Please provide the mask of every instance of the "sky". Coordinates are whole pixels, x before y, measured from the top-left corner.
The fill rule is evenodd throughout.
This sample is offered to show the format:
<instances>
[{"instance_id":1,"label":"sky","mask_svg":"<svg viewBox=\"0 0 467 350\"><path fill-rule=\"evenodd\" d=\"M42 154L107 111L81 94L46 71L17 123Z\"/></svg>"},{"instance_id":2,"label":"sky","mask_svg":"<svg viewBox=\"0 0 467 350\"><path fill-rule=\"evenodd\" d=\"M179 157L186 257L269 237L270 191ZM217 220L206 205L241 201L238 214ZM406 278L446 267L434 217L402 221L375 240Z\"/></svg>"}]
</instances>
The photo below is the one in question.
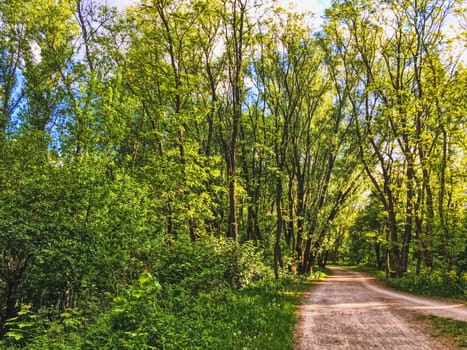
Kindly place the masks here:
<instances>
[{"instance_id":1,"label":"sky","mask_svg":"<svg viewBox=\"0 0 467 350\"><path fill-rule=\"evenodd\" d=\"M283 7L287 8L291 5L300 12L310 11L320 18L324 15L324 10L330 6L332 0L278 0ZM122 9L129 5L137 3L140 0L103 0L103 2L111 6L116 6L121 9ZM467 64L467 50L461 44L459 47L455 47L454 50L456 55L460 56L461 61ZM456 33L449 28L452 23L455 27L460 28L452 18L448 20L447 27L445 32L448 37L454 37L455 34Z\"/></svg>"},{"instance_id":2,"label":"sky","mask_svg":"<svg viewBox=\"0 0 467 350\"><path fill-rule=\"evenodd\" d=\"M293 4L297 10L301 12L304 11L310 11L314 13L318 16L322 16L325 10L330 4L331 0L279 0L280 3L287 9L289 4ZM124 7L137 2L137 0L107 0L107 4L116 6L120 8L124 8Z\"/></svg>"}]
</instances>

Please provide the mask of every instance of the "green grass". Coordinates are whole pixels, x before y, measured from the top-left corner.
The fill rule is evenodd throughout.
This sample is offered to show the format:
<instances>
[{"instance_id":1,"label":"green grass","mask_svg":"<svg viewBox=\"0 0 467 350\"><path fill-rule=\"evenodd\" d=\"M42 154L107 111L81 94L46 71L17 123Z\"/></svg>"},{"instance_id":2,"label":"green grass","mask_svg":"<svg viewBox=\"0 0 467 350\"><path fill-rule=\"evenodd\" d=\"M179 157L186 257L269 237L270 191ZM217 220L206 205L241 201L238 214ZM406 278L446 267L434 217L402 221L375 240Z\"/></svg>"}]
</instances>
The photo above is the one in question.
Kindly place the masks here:
<instances>
[{"instance_id":1,"label":"green grass","mask_svg":"<svg viewBox=\"0 0 467 350\"><path fill-rule=\"evenodd\" d=\"M61 323L55 324L49 331L30 340L27 344L22 341L17 342L12 340L0 345L0 349L28 348L32 350L53 349L105 349L109 350L124 349L149 349L154 348L172 350L294 350L294 329L296 322L296 311L302 300L304 294L311 286L313 280L298 277L286 276L278 280L268 277L241 290L225 289L200 293L196 298L183 294L184 289L173 289L171 297L160 300L160 289L151 281L132 288L121 297L115 299L112 310L103 314L91 325L70 332L64 329ZM325 274L317 271L312 278L323 278Z\"/></svg>"},{"instance_id":2,"label":"green grass","mask_svg":"<svg viewBox=\"0 0 467 350\"><path fill-rule=\"evenodd\" d=\"M157 316L152 313L144 315L144 311L140 313L145 318L139 328L145 331L153 326L153 335L158 338L152 341L156 348L171 350L187 349L198 350L293 350L294 346L293 332L296 321L296 316L295 312L302 299L304 292L308 290L312 282L310 279L286 276L278 280L269 277L254 283L243 289L237 290L227 289L202 293L197 298L191 298L180 294L181 290L175 290L177 294L172 295L170 304L161 309L155 309ZM150 338L146 338L138 344L132 339L126 338L126 349L142 349L147 344L151 342ZM132 307L128 315L138 317L136 311ZM115 329L111 329L109 333L114 335ZM142 303L138 300L138 308ZM94 339L93 335L87 339ZM123 343L119 337L119 344Z\"/></svg>"},{"instance_id":3,"label":"green grass","mask_svg":"<svg viewBox=\"0 0 467 350\"><path fill-rule=\"evenodd\" d=\"M94 315L85 312L87 304L83 303L84 308L72 310L49 322L33 312L24 315L12 323L8 337L4 341L0 340L0 349L13 349L24 348L29 350L62 349L142 350L147 349L182 350L293 350L297 308L313 280L325 277L331 271L317 269L311 278L306 278L284 274L279 280L274 279L272 271L263 264L254 246L245 244L240 247L238 242L200 241L195 244L176 246L172 249L161 250L153 274L145 270L134 283L123 287L114 295L108 295L108 303Z\"/></svg>"},{"instance_id":4,"label":"green grass","mask_svg":"<svg viewBox=\"0 0 467 350\"><path fill-rule=\"evenodd\" d=\"M293 337L296 320L296 309L301 302L304 292L308 290L311 284L310 280L295 278L285 278L279 281L266 281L251 288L236 293L236 297L228 309L234 310L232 316L238 324L237 330L238 334L232 345L231 349L244 349L285 350L294 348L294 341Z\"/></svg>"},{"instance_id":5,"label":"green grass","mask_svg":"<svg viewBox=\"0 0 467 350\"><path fill-rule=\"evenodd\" d=\"M467 348L467 322L460 321L451 319L447 319L431 315L423 315L416 318L423 321L428 322L433 330L433 336L438 337L448 337L454 341L458 344L458 346Z\"/></svg>"},{"instance_id":6,"label":"green grass","mask_svg":"<svg viewBox=\"0 0 467 350\"><path fill-rule=\"evenodd\" d=\"M354 270L367 273L376 277L383 271L381 271L377 270L377 268L373 266L367 265L345 265L347 266L342 266L348 269Z\"/></svg>"}]
</instances>

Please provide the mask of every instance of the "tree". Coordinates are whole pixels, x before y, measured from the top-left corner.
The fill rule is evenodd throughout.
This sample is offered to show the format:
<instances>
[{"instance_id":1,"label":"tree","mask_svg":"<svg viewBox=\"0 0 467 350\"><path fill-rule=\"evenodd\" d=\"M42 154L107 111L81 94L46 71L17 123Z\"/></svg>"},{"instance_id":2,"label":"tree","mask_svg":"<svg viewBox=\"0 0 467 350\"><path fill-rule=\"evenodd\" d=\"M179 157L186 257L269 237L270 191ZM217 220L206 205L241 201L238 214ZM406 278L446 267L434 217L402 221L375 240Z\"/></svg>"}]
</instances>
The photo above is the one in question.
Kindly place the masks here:
<instances>
[{"instance_id":1,"label":"tree","mask_svg":"<svg viewBox=\"0 0 467 350\"><path fill-rule=\"evenodd\" d=\"M246 57L250 39L250 27L247 14L249 4L248 0L230 0L225 3L223 15L225 40L226 49L225 53L227 76L227 84L229 92L224 102L224 106L227 118L221 121L225 126L224 133L221 137L223 149L227 166L227 175L229 186L229 211L227 236L236 240L238 238L237 203L237 162L238 148L242 116L242 108L245 98L246 93L245 88L245 68L247 60Z\"/></svg>"},{"instance_id":2,"label":"tree","mask_svg":"<svg viewBox=\"0 0 467 350\"><path fill-rule=\"evenodd\" d=\"M419 256L430 254L430 238L433 234L434 212L434 198L431 162L443 128L437 121L441 121L446 112L436 106L440 106L437 91L443 91L446 71L438 62L440 47L443 43L442 26L447 15L452 9L453 3L424 1L414 4L404 1L387 4L376 2L344 1L336 4L328 13L330 20L327 25L327 30L333 41L334 48L344 67L348 94L352 107L362 163L387 214L387 226L390 233L391 246L389 250L390 264L386 268L395 270L400 277L408 270L410 245L415 228L418 244ZM430 265L429 257L425 264Z\"/></svg>"}]
</instances>

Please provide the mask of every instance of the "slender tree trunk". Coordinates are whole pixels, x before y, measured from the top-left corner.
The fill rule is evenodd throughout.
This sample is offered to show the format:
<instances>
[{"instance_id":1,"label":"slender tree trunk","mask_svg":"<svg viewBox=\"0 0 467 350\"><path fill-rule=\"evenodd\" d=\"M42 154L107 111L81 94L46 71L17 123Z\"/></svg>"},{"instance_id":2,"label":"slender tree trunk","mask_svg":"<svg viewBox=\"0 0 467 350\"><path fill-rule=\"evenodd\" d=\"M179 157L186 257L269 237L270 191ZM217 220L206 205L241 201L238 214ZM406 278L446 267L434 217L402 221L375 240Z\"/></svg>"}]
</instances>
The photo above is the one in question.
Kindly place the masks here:
<instances>
[{"instance_id":1,"label":"slender tree trunk","mask_svg":"<svg viewBox=\"0 0 467 350\"><path fill-rule=\"evenodd\" d=\"M403 273L407 272L408 267L409 253L409 247L412 235L413 217L414 184L414 173L412 155L408 159L406 175L407 179L406 180L407 191L406 198L406 207L405 218L404 233L402 241L402 269Z\"/></svg>"},{"instance_id":2,"label":"slender tree trunk","mask_svg":"<svg viewBox=\"0 0 467 350\"><path fill-rule=\"evenodd\" d=\"M296 255L296 259L299 265L298 269L299 273L303 273L303 268L302 266L304 261L303 240L303 235L305 216L305 186L304 181L305 177L300 173L297 177L297 228L296 249L295 247Z\"/></svg>"},{"instance_id":3,"label":"slender tree trunk","mask_svg":"<svg viewBox=\"0 0 467 350\"><path fill-rule=\"evenodd\" d=\"M444 208L445 207L446 185L446 171L447 167L448 147L448 136L446 131L444 127L442 129L442 153L440 175L440 186L438 200L438 213L440 220L442 231L443 251L444 261L446 265L448 270L450 270L452 266L451 261L452 261L450 247L449 249L450 241L450 233L446 215Z\"/></svg>"},{"instance_id":4,"label":"slender tree trunk","mask_svg":"<svg viewBox=\"0 0 467 350\"><path fill-rule=\"evenodd\" d=\"M245 20L247 0L243 2L238 0L231 1L232 11L230 34L227 38L231 45L228 56L229 66L229 83L232 90L232 106L231 131L228 150L227 148L227 164L228 166L227 173L229 184L229 218L227 236L237 240L238 236L236 181L237 181L237 159L238 143L242 111L242 103L244 76L243 77L244 42L246 33Z\"/></svg>"},{"instance_id":5,"label":"slender tree trunk","mask_svg":"<svg viewBox=\"0 0 467 350\"><path fill-rule=\"evenodd\" d=\"M25 257L16 257L15 262L11 264L16 266L13 268L7 267L6 271L2 271L1 275L6 285L5 288L5 311L4 311L0 326L0 336L3 336L7 332L8 328L5 324L6 321L17 316L18 309L17 306L20 295L20 289L24 279L24 275L29 265L29 262L32 257L30 254Z\"/></svg>"},{"instance_id":6,"label":"slender tree trunk","mask_svg":"<svg viewBox=\"0 0 467 350\"><path fill-rule=\"evenodd\" d=\"M282 193L283 189L282 180L279 174L277 178L276 189L276 196L275 200L276 204L276 214L277 218L276 227L276 231L274 249L274 268L275 278L278 279L279 277L279 267L283 268L283 263L280 242L282 234L283 222L282 210L281 206L282 198Z\"/></svg>"},{"instance_id":7,"label":"slender tree trunk","mask_svg":"<svg viewBox=\"0 0 467 350\"><path fill-rule=\"evenodd\" d=\"M426 220L425 233L425 237L426 237L424 241L425 245L425 266L431 269L433 268L433 232L434 214L433 199L433 195L429 181L429 176L428 171L429 170L425 169L422 171L423 175L423 184L424 190L426 197L426 209L427 213Z\"/></svg>"},{"instance_id":8,"label":"slender tree trunk","mask_svg":"<svg viewBox=\"0 0 467 350\"><path fill-rule=\"evenodd\" d=\"M397 222L393 201L391 196L388 201L389 207L387 208L388 214L388 227L390 238L389 260L390 264L390 272L394 271L397 277L403 277L403 265L401 257L401 252L399 246Z\"/></svg>"},{"instance_id":9,"label":"slender tree trunk","mask_svg":"<svg viewBox=\"0 0 467 350\"><path fill-rule=\"evenodd\" d=\"M310 264L311 256L311 248L312 242L311 238L307 238L305 245L305 248L303 254L303 258L301 262L299 271L301 275L306 275L307 271L309 270L308 266L312 264Z\"/></svg>"},{"instance_id":10,"label":"slender tree trunk","mask_svg":"<svg viewBox=\"0 0 467 350\"><path fill-rule=\"evenodd\" d=\"M380 243L376 241L374 244L375 252L375 256L377 265L377 269L380 270L382 269L382 265L381 250L381 245Z\"/></svg>"},{"instance_id":11,"label":"slender tree trunk","mask_svg":"<svg viewBox=\"0 0 467 350\"><path fill-rule=\"evenodd\" d=\"M176 45L178 44L182 48L182 38L178 38L180 42L174 42L176 37L172 31L166 11L165 4L161 1L155 3L156 8L165 30L165 34L167 42L167 47L169 55L175 87L175 94L173 102L174 115L181 119L182 106L183 107L181 91L182 85L181 71L182 57L177 56ZM184 133L185 133L185 123L181 120L177 120L178 131L177 129L178 145L183 177L182 181L185 188L185 198L190 190L187 185L186 168L187 161L186 161ZM188 219L189 231L191 241L196 241L196 223L194 218L191 215ZM186 209L189 214L192 210L192 206L188 202Z\"/></svg>"},{"instance_id":12,"label":"slender tree trunk","mask_svg":"<svg viewBox=\"0 0 467 350\"><path fill-rule=\"evenodd\" d=\"M424 245L422 239L423 218L422 217L423 213L421 211L421 203L423 203L423 191L420 187L415 206L415 237L417 244L417 251L416 272L416 276L420 275L422 262L423 261L424 249L423 250Z\"/></svg>"},{"instance_id":13,"label":"slender tree trunk","mask_svg":"<svg viewBox=\"0 0 467 350\"><path fill-rule=\"evenodd\" d=\"M295 217L295 211L293 191L293 186L294 180L293 182L294 177L290 175L288 186L288 218L287 223L286 242L289 247L291 247L292 251L292 253L295 247L295 229L294 225Z\"/></svg>"},{"instance_id":14,"label":"slender tree trunk","mask_svg":"<svg viewBox=\"0 0 467 350\"><path fill-rule=\"evenodd\" d=\"M236 166L231 163L236 161L230 158L228 170L229 178L229 214L228 229L227 236L236 240L238 239L238 231L237 212L237 208L236 185Z\"/></svg>"}]
</instances>

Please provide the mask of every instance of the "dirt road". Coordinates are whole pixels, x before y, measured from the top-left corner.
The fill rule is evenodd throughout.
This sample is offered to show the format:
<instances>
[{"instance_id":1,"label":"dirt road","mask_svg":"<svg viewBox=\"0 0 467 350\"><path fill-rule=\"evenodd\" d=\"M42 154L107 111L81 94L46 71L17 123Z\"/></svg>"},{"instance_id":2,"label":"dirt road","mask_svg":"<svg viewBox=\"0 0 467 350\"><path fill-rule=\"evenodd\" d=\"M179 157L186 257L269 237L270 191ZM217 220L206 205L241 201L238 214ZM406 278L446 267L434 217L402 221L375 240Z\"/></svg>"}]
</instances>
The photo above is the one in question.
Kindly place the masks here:
<instances>
[{"instance_id":1,"label":"dirt road","mask_svg":"<svg viewBox=\"0 0 467 350\"><path fill-rule=\"evenodd\" d=\"M430 336L422 324L416 320L416 316L421 313L425 313L467 321L467 306L460 304L440 302L425 298L417 297L387 289L376 282L374 278L364 274L340 268L332 268L333 274L323 281L317 283L306 296L303 304L299 310L299 321L296 328L296 350L329 349L335 350L344 349L389 349L393 350L454 349L454 345L445 340Z\"/></svg>"}]
</instances>

